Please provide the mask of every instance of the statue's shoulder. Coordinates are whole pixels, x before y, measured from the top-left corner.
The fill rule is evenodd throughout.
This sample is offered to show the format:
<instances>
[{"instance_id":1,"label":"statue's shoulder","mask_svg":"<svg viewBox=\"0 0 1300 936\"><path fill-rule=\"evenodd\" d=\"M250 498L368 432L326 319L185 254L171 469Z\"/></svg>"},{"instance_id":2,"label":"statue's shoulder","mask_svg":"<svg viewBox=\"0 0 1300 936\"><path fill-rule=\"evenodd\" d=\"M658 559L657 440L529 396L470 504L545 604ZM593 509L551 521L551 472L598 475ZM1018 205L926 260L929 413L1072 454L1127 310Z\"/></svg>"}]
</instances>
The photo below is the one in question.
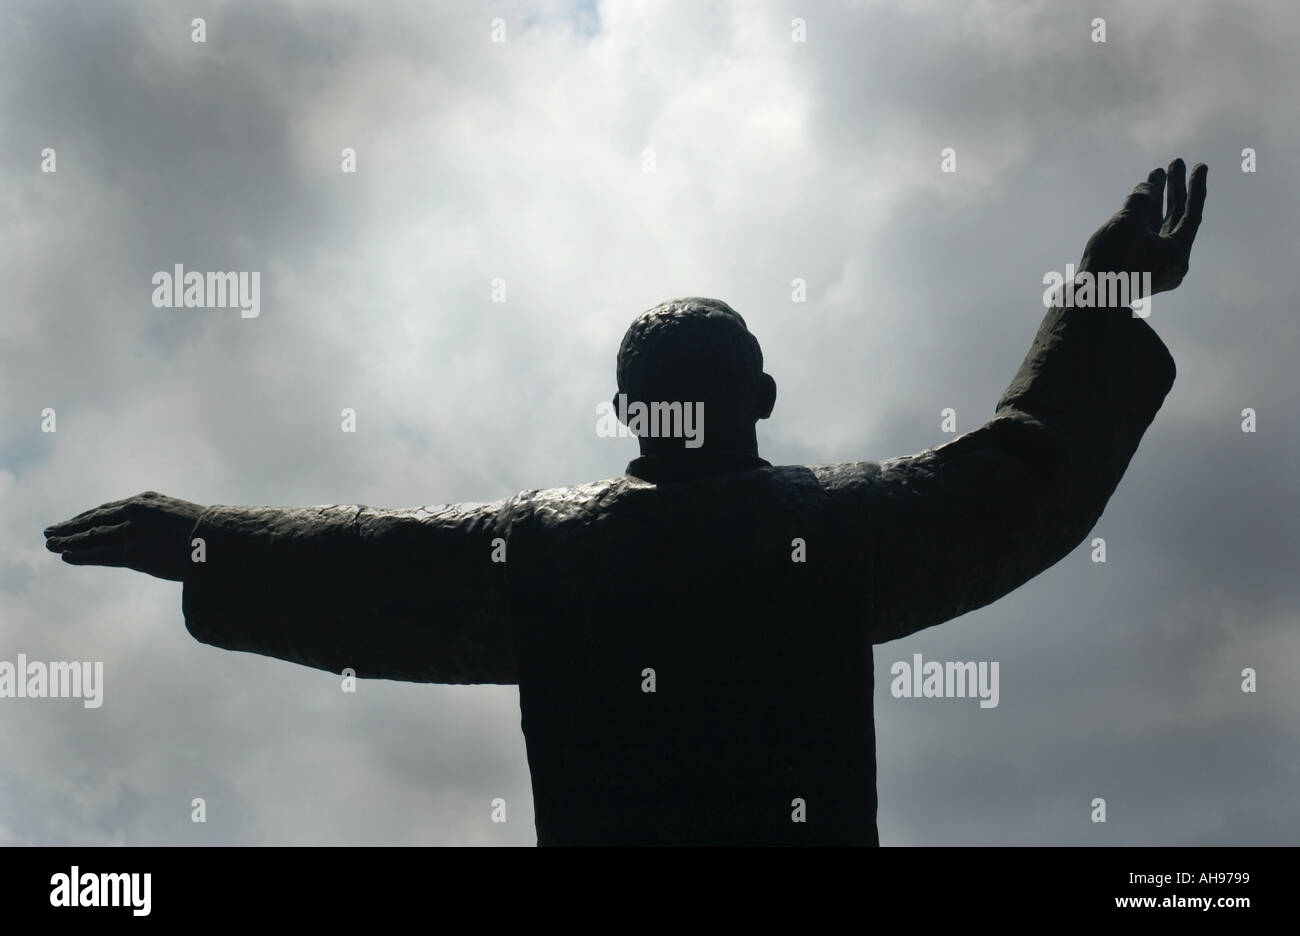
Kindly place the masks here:
<instances>
[{"instance_id":1,"label":"statue's shoulder","mask_svg":"<svg viewBox=\"0 0 1300 936\"><path fill-rule=\"evenodd\" d=\"M520 492L511 502L511 515L516 524L538 522L551 527L570 522L585 522L593 517L609 513L618 503L641 492L654 492L655 485L632 476L620 476L614 478L544 489L536 489Z\"/></svg>"},{"instance_id":2,"label":"statue's shoulder","mask_svg":"<svg viewBox=\"0 0 1300 936\"><path fill-rule=\"evenodd\" d=\"M865 493L878 489L887 484L891 474L891 462L874 462L862 461L814 465L807 468L824 490L831 494L852 493Z\"/></svg>"},{"instance_id":3,"label":"statue's shoulder","mask_svg":"<svg viewBox=\"0 0 1300 936\"><path fill-rule=\"evenodd\" d=\"M662 490L688 500L692 497L732 499L775 497L779 500L791 497L817 500L829 495L863 492L886 484L890 475L889 463L856 462L808 466L802 465L770 465L745 472L671 486ZM624 507L635 512L640 504L652 505L660 486L629 474L612 478L552 488L523 491L511 501L511 513L516 525L536 523L551 529L571 523L582 524L619 514Z\"/></svg>"}]
</instances>

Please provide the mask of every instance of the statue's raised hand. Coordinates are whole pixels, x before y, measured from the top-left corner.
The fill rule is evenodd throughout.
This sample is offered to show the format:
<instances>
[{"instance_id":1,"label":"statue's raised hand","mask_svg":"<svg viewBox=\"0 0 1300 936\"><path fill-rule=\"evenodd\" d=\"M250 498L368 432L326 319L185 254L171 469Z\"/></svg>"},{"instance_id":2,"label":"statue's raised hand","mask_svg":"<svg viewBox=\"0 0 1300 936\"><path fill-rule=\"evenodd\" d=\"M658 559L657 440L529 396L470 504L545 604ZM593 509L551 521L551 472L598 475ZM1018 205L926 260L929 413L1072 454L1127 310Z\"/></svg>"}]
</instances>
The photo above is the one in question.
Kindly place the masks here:
<instances>
[{"instance_id":1,"label":"statue's raised hand","mask_svg":"<svg viewBox=\"0 0 1300 936\"><path fill-rule=\"evenodd\" d=\"M64 561L74 565L98 565L128 568L173 581L183 581L190 562L189 538L204 508L200 505L152 492L147 492L124 500L108 503L84 512L71 519L45 529L47 549L61 554Z\"/></svg>"},{"instance_id":2,"label":"statue's raised hand","mask_svg":"<svg viewBox=\"0 0 1300 936\"><path fill-rule=\"evenodd\" d=\"M1206 192L1207 167L1200 163L1193 168L1189 186L1186 182L1184 160L1174 159L1167 171L1157 168L1149 174L1147 181L1136 186L1121 209L1090 238L1078 270L1096 275L1104 273L1151 273L1151 294L1176 289L1188 271L1189 254L1201 221ZM1164 209L1166 183L1168 192L1168 209Z\"/></svg>"}]
</instances>

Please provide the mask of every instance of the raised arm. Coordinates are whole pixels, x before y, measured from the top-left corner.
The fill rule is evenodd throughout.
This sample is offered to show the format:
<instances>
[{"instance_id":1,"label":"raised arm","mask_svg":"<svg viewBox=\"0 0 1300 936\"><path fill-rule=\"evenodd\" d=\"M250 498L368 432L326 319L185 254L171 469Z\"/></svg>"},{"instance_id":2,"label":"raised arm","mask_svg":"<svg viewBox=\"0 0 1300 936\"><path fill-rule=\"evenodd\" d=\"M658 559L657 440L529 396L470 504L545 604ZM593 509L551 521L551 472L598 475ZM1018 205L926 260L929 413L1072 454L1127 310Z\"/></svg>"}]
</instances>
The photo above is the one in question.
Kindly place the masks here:
<instances>
[{"instance_id":1,"label":"raised arm","mask_svg":"<svg viewBox=\"0 0 1300 936\"><path fill-rule=\"evenodd\" d=\"M1054 308L1048 309L1028 354L987 424L936 449L883 462L826 466L815 469L842 514L848 530L861 533L860 564L873 641L880 642L904 636L991 603L1060 560L1088 536L1176 377L1172 357L1151 327L1128 308ZM1095 234L1085 250L1080 272L1151 272L1153 293L1173 289L1182 279L1205 199L1205 166L1193 170L1190 193L1184 190L1184 166L1179 159L1168 170L1170 212L1161 217L1166 174L1158 169L1130 195L1123 209Z\"/></svg>"},{"instance_id":2,"label":"raised arm","mask_svg":"<svg viewBox=\"0 0 1300 936\"><path fill-rule=\"evenodd\" d=\"M492 561L493 540L508 537L511 501L389 511L351 506L292 508L201 507L154 493L99 507L46 531L49 547L70 563L122 566L184 583L183 605L187 629L197 640L226 649L249 651L337 673L350 667L358 676L441 683L516 683L517 673L506 596L505 563Z\"/></svg>"}]
</instances>

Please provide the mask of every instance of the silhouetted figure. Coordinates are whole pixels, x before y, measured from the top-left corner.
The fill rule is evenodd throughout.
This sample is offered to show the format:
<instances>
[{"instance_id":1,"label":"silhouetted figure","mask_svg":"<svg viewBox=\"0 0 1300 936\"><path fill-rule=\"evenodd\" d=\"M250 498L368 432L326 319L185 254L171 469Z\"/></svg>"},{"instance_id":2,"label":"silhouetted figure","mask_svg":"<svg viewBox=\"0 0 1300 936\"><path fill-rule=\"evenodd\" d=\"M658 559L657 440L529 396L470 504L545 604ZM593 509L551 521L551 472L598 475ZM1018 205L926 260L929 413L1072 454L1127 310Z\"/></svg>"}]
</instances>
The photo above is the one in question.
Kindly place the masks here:
<instances>
[{"instance_id":1,"label":"silhouetted figure","mask_svg":"<svg viewBox=\"0 0 1300 936\"><path fill-rule=\"evenodd\" d=\"M777 389L741 316L716 300L683 298L636 318L618 351L618 389L631 401L703 401L704 445L689 449L681 438L639 437L641 452L622 477L568 488L529 491L499 502L392 511L350 506L299 508L203 507L152 493L102 506L47 530L48 545L69 563L124 566L182 582L187 629L202 642L366 677L445 683L518 683L540 843L877 843L872 644L895 639L990 603L1057 562L1083 540L1100 515L1176 376L1173 360L1151 327L1126 308L1050 308L1023 364L987 424L938 448L887 462L774 467L758 456L754 424L771 413ZM1183 162L1169 166L1169 213L1161 217L1166 175L1156 169L1088 243L1080 272L1151 272L1153 293L1181 283L1204 203L1206 168L1197 165L1186 192ZM206 542L206 563L191 562L191 538ZM807 561L792 561L801 539Z\"/></svg>"}]
</instances>

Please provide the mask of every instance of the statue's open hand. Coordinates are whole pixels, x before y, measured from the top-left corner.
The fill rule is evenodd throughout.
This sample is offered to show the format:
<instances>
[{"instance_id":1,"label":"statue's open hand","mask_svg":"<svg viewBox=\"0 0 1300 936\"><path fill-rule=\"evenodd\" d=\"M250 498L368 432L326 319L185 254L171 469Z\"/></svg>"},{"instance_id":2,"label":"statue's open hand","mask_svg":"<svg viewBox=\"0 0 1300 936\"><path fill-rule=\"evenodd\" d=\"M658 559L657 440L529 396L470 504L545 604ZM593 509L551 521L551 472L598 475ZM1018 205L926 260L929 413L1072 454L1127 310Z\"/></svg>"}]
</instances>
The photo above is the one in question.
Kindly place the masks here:
<instances>
[{"instance_id":1,"label":"statue's open hand","mask_svg":"<svg viewBox=\"0 0 1300 936\"><path fill-rule=\"evenodd\" d=\"M152 492L147 492L124 500L108 503L84 512L71 519L44 529L48 550L61 554L64 561L74 565L98 565L128 568L173 581L183 581L190 560L189 538L204 508L200 505Z\"/></svg>"},{"instance_id":2,"label":"statue's open hand","mask_svg":"<svg viewBox=\"0 0 1300 936\"><path fill-rule=\"evenodd\" d=\"M1157 168L1150 173L1147 181L1136 186L1121 209L1090 238L1078 270L1096 275L1103 273L1151 273L1151 294L1175 289L1187 273L1190 250L1201 221L1206 192L1207 167L1200 163L1193 168L1189 187L1185 181L1184 160L1174 159L1167 171ZM1164 210L1166 182L1168 186L1168 209Z\"/></svg>"}]
</instances>

